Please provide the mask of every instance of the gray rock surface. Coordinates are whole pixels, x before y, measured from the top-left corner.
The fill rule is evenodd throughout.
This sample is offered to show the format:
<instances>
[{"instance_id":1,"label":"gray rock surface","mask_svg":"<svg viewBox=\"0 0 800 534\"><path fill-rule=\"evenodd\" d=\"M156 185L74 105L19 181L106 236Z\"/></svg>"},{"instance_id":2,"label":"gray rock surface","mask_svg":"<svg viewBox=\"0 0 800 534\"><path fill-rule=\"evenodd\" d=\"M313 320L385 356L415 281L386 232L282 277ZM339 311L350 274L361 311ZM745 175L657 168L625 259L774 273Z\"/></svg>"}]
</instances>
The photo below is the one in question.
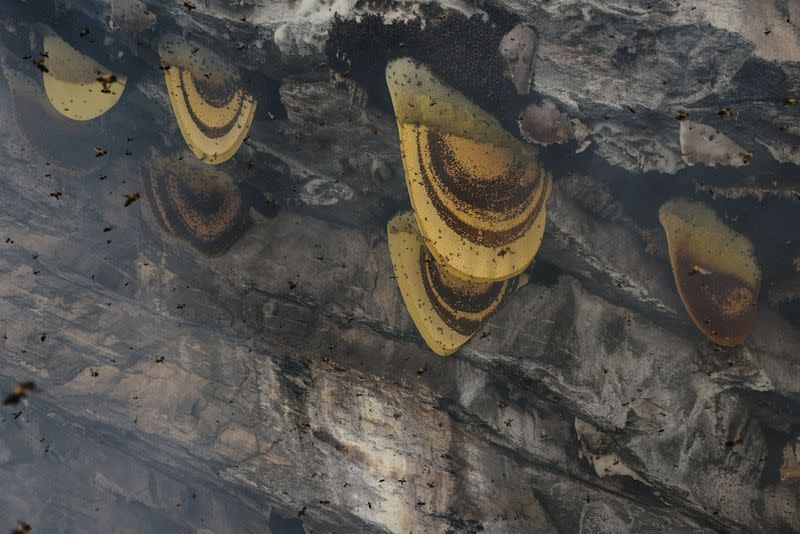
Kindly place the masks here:
<instances>
[{"instance_id":1,"label":"gray rock surface","mask_svg":"<svg viewBox=\"0 0 800 534\"><path fill-rule=\"evenodd\" d=\"M783 450L800 435L800 333L793 298L767 300L771 281L792 285L798 249L797 107L785 103L800 87L800 9L794 1L716 0L706 2L574 0L375 4L209 0L193 9L146 1L157 22L153 30L121 27L91 51L109 62L120 52L132 74L128 92L98 124L109 156L95 160L95 146L86 146L87 161L99 169L76 176L54 168L49 154L36 153L17 129L8 84L0 77L0 270L1 388L10 391L17 381L35 380L41 389L18 406L3 408L0 444L0 515L12 529L18 517L39 532L582 532L795 532L800 530L800 485L779 481ZM578 141L539 150L555 176L545 236L526 285L454 357L436 358L415 330L393 278L385 231L387 219L408 207L395 123L381 86L384 64L368 64L344 44L327 56L327 39L349 23L367 26L373 13L385 13L386 38L373 34L374 50L407 53L414 43L390 32L425 21L418 39L477 40L502 70L501 40L515 27L531 27L538 37L530 94L496 70L497 92L487 97L466 56L458 59L454 79L511 126L519 111L545 102L585 126L590 146L577 156ZM247 232L224 254L211 259L161 230L144 198L124 209L124 195L137 190L152 157L174 157L186 150L169 109L152 44L169 25L202 37L249 79L260 104L248 139L234 159L218 166L250 195L271 199L269 209L254 203ZM690 192L711 202L728 223L751 235L763 262L764 290L754 331L744 346L717 348L700 334L687 317L674 286L664 236L654 215L661 201ZM3 69L38 75L24 54L36 54L34 22L83 21L99 36L108 10L128 15L137 2L58 2L33 11L23 3L1 5ZM685 165L676 112L681 111L757 154L746 167ZM468 18L487 34L446 34ZM731 106L736 117L719 117L720 106Z\"/></svg>"}]
</instances>

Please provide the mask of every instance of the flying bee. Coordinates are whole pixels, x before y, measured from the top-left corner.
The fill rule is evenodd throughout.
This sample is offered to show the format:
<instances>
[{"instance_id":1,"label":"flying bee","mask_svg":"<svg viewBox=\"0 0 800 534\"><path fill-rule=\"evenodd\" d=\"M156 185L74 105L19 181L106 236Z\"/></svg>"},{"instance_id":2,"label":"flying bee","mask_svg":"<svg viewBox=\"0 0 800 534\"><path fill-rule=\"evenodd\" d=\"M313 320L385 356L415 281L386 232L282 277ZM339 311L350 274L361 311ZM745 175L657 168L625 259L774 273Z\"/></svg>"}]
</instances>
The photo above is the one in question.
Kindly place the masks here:
<instances>
[{"instance_id":1,"label":"flying bee","mask_svg":"<svg viewBox=\"0 0 800 534\"><path fill-rule=\"evenodd\" d=\"M35 390L36 390L36 386L33 381L30 381L17 384L10 394L5 399L3 405L16 405L29 394Z\"/></svg>"},{"instance_id":2,"label":"flying bee","mask_svg":"<svg viewBox=\"0 0 800 534\"><path fill-rule=\"evenodd\" d=\"M696 274L700 274L705 275L707 276L712 274L711 270L706 269L701 266L697 264L695 264L692 269L687 275L692 276Z\"/></svg>"},{"instance_id":3,"label":"flying bee","mask_svg":"<svg viewBox=\"0 0 800 534\"><path fill-rule=\"evenodd\" d=\"M40 58L41 59L33 60L32 62L38 69L44 73L48 73L49 69L45 66L44 61L44 59Z\"/></svg>"},{"instance_id":4,"label":"flying bee","mask_svg":"<svg viewBox=\"0 0 800 534\"><path fill-rule=\"evenodd\" d=\"M136 193L125 194L126 200L124 204L124 207L127 207L134 202L140 198L140 193L136 192Z\"/></svg>"}]
</instances>

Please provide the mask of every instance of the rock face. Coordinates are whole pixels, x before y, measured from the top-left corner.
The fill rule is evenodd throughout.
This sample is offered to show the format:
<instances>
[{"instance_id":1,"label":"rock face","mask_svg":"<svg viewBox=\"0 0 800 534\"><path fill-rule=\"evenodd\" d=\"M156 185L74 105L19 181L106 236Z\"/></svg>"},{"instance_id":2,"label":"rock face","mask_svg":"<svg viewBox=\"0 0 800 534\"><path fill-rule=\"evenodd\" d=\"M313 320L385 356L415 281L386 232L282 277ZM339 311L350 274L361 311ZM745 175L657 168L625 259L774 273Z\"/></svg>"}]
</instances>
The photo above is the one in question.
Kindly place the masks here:
<instances>
[{"instance_id":1,"label":"rock face","mask_svg":"<svg viewBox=\"0 0 800 534\"><path fill-rule=\"evenodd\" d=\"M800 184L797 174L800 9L794 1L718 0L702 3L608 1L360 3L214 1L190 3L39 0L0 5L0 163L0 303L1 389L32 379L38 386L21 403L2 407L0 517L9 531L22 519L37 532L584 532L792 532L800 529L797 441L800 431L800 326L797 294ZM434 356L415 329L393 277L385 227L390 218L409 207L395 123L382 75L388 58L413 55L517 133L517 116L531 105L565 130L545 128L553 145L537 148L540 160L555 175L542 247L527 273L530 279L468 344L447 359ZM212 255L163 229L143 188L153 161L190 156L174 121L156 49L160 37L180 29L221 55L259 102L249 136L232 159L216 166L250 207L247 226L221 254ZM763 277L755 326L743 344L728 348L711 344L688 318L675 288L657 208L678 195L704 200L727 224L752 240ZM45 153L27 129L34 122L18 115L13 88L38 87L42 23L100 63L125 72L128 84L117 105L82 131L87 146L52 137L69 130L54 127ZM708 142L683 142L692 123Z\"/></svg>"}]
</instances>

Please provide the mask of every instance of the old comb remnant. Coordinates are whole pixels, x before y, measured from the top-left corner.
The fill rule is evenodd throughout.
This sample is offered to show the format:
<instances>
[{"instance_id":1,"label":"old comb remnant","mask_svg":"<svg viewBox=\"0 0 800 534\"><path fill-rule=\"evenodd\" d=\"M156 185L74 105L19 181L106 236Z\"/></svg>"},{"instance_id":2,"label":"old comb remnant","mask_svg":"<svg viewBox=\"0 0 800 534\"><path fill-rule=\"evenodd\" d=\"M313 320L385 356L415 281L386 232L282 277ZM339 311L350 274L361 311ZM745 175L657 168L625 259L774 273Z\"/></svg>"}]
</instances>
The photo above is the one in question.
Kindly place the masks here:
<instances>
[{"instance_id":1,"label":"old comb remnant","mask_svg":"<svg viewBox=\"0 0 800 534\"><path fill-rule=\"evenodd\" d=\"M409 212L394 217L388 224L388 241L391 258L399 288L407 308L416 326L426 343L436 354L445 356L453 353L471 338L490 316L500 308L514 290L526 283L527 279L525 275L502 281L484 283L461 279L441 267L430 254L418 229L413 215Z\"/></svg>"},{"instance_id":2,"label":"old comb remnant","mask_svg":"<svg viewBox=\"0 0 800 534\"><path fill-rule=\"evenodd\" d=\"M72 47L60 37L50 32L43 37L43 47L47 56L43 59L42 75L45 92L53 107L64 116L77 121L86 121L99 117L115 105L123 93L126 83L126 77L114 73Z\"/></svg>"},{"instance_id":3,"label":"old comb remnant","mask_svg":"<svg viewBox=\"0 0 800 534\"><path fill-rule=\"evenodd\" d=\"M255 114L256 103L253 97L239 87L240 75L218 56L205 47L176 36L169 36L160 42L159 51L170 101L181 132L188 146L199 159L210 164L222 163L234 155L246 137Z\"/></svg>"},{"instance_id":4,"label":"old comb remnant","mask_svg":"<svg viewBox=\"0 0 800 534\"><path fill-rule=\"evenodd\" d=\"M77 122L56 111L36 80L14 68L11 62L3 63L2 74L6 81L12 97L11 108L15 124L22 140L32 152L58 169L70 175L82 174L95 171L99 166L99 161L95 156L95 147L102 134L99 122Z\"/></svg>"},{"instance_id":5,"label":"old comb remnant","mask_svg":"<svg viewBox=\"0 0 800 534\"><path fill-rule=\"evenodd\" d=\"M782 464L779 471L779 476L781 483L786 485L795 484L800 481L800 439L796 439L786 444L783 450L783 457Z\"/></svg>"},{"instance_id":6,"label":"old comb remnant","mask_svg":"<svg viewBox=\"0 0 800 534\"><path fill-rule=\"evenodd\" d=\"M152 212L158 222L168 233L186 241L202 253L211 256L223 254L232 244L238 240L249 225L249 204L241 194L238 186L224 173L185 158L181 161L161 159L155 161L148 176L143 179L144 192Z\"/></svg>"},{"instance_id":7,"label":"old comb remnant","mask_svg":"<svg viewBox=\"0 0 800 534\"><path fill-rule=\"evenodd\" d=\"M391 61L386 68L386 77L396 116L407 185L419 230L436 262L462 279L483 282L506 280L523 272L530 264L539 248L545 227L546 207L552 180L550 174L540 167L531 148L505 131L497 120L459 93L440 82L428 68L407 58Z\"/></svg>"},{"instance_id":8,"label":"old comb remnant","mask_svg":"<svg viewBox=\"0 0 800 534\"><path fill-rule=\"evenodd\" d=\"M748 238L732 230L720 220L713 210L702 203L684 199L668 201L659 209L659 219L666 233L672 270L680 297L693 322L706 336L719 345L733 346L743 342L750 332L756 316L756 306L760 284L760 270L756 262L753 245Z\"/></svg>"}]
</instances>

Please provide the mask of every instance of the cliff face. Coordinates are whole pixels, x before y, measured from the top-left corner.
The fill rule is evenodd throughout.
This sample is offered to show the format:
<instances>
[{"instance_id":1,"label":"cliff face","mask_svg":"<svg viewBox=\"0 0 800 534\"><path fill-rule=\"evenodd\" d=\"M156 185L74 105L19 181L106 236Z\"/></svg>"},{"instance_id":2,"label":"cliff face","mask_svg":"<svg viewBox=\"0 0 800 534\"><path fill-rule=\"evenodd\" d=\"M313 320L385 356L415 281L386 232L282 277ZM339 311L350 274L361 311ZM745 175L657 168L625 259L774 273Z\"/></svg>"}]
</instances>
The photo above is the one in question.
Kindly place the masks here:
<instances>
[{"instance_id":1,"label":"cliff face","mask_svg":"<svg viewBox=\"0 0 800 534\"><path fill-rule=\"evenodd\" d=\"M0 386L33 379L40 388L19 405L4 407L0 442L0 517L28 521L36 532L717 532L788 532L800 529L796 444L800 429L800 332L798 328L798 107L792 104L800 86L800 6L791 0L615 1L319 3L208 0L193 7L113 0L104 2L7 2L1 8L0 134L0 310L3 354ZM455 356L437 358L420 338L397 288L387 245L386 222L409 205L396 127L383 76L387 59L404 55L417 58L533 145L554 178L544 239L525 286ZM236 69L259 105L250 132L234 158L215 167L248 208L238 231L223 235L222 253L208 256L177 230L151 181L156 161L191 160L171 110L155 46L166 33L190 34ZM679 195L703 200L754 243L763 276L755 327L743 345L716 347L691 323L678 296L657 211L662 203ZM76 137L70 124L30 121L18 80L36 81L42 24L129 77L121 102ZM126 194L142 193L126 207Z\"/></svg>"}]
</instances>

